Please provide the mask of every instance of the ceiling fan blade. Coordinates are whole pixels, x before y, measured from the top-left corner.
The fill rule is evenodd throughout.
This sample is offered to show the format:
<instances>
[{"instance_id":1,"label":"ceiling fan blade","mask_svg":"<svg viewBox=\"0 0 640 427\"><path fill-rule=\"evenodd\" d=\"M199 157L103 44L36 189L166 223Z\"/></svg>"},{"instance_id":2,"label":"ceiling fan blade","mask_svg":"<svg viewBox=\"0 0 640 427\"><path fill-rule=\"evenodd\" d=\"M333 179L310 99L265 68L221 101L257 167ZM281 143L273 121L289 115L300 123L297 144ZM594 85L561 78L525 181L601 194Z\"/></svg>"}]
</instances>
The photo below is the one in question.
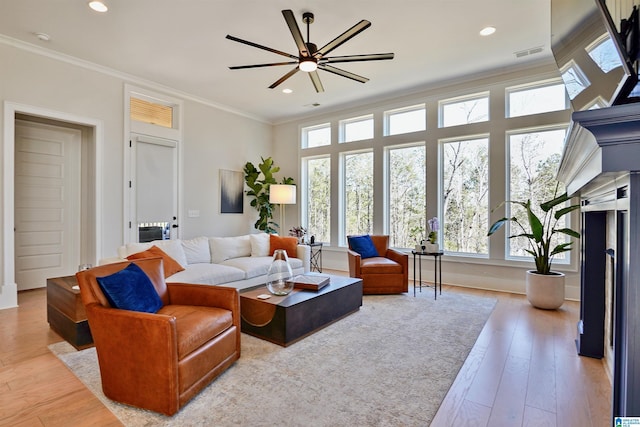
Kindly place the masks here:
<instances>
[{"instance_id":1,"label":"ceiling fan blade","mask_svg":"<svg viewBox=\"0 0 640 427\"><path fill-rule=\"evenodd\" d=\"M316 57L324 56L350 39L366 29L371 26L371 22L365 20L361 20L361 21L328 43L317 51L314 55Z\"/></svg>"},{"instance_id":2,"label":"ceiling fan blade","mask_svg":"<svg viewBox=\"0 0 640 427\"><path fill-rule=\"evenodd\" d=\"M369 79L365 77L343 70L329 65L321 64L317 68L345 77L362 83L366 83Z\"/></svg>"},{"instance_id":3,"label":"ceiling fan blade","mask_svg":"<svg viewBox=\"0 0 640 427\"><path fill-rule=\"evenodd\" d=\"M229 35L225 37L230 40L245 44L254 47L268 51L274 53L294 59L298 60L298 56L297 56L284 52L264 46L248 41Z\"/></svg>"},{"instance_id":4,"label":"ceiling fan blade","mask_svg":"<svg viewBox=\"0 0 640 427\"><path fill-rule=\"evenodd\" d=\"M295 42L301 56L309 56L309 53L301 32L298 26L293 13L291 10L282 10L283 15Z\"/></svg>"},{"instance_id":5,"label":"ceiling fan blade","mask_svg":"<svg viewBox=\"0 0 640 427\"><path fill-rule=\"evenodd\" d=\"M275 82L271 85L270 84L269 88L272 89L276 87L298 72L300 68L296 67L290 71Z\"/></svg>"},{"instance_id":6,"label":"ceiling fan blade","mask_svg":"<svg viewBox=\"0 0 640 427\"><path fill-rule=\"evenodd\" d=\"M386 53L382 54L367 54L357 55L341 56L337 56L319 59L321 63L334 63L349 62L368 61L385 60L389 60L394 58L394 53Z\"/></svg>"},{"instance_id":7,"label":"ceiling fan blade","mask_svg":"<svg viewBox=\"0 0 640 427\"><path fill-rule=\"evenodd\" d=\"M264 67L277 66L286 65L297 64L297 61L289 61L287 62L270 63L260 64L247 65L239 66L231 66L228 68L232 70L243 69L257 68Z\"/></svg>"},{"instance_id":8,"label":"ceiling fan blade","mask_svg":"<svg viewBox=\"0 0 640 427\"><path fill-rule=\"evenodd\" d=\"M317 71L313 71L313 72L308 73L313 84L316 90L316 92L321 93L319 92L324 92L324 89Z\"/></svg>"}]
</instances>

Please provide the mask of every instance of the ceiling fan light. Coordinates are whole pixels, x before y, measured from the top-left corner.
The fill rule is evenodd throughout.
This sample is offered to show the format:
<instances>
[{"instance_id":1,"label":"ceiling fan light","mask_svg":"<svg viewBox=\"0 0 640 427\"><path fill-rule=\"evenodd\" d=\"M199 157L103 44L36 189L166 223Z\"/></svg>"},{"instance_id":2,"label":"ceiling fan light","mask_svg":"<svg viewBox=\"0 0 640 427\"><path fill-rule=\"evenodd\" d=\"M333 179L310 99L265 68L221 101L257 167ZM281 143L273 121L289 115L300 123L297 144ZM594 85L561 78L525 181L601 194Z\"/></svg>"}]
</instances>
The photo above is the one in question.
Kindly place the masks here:
<instances>
[{"instance_id":1,"label":"ceiling fan light","mask_svg":"<svg viewBox=\"0 0 640 427\"><path fill-rule=\"evenodd\" d=\"M311 59L305 59L299 63L299 69L304 72L312 72L316 70L317 68L317 63L315 60Z\"/></svg>"}]
</instances>

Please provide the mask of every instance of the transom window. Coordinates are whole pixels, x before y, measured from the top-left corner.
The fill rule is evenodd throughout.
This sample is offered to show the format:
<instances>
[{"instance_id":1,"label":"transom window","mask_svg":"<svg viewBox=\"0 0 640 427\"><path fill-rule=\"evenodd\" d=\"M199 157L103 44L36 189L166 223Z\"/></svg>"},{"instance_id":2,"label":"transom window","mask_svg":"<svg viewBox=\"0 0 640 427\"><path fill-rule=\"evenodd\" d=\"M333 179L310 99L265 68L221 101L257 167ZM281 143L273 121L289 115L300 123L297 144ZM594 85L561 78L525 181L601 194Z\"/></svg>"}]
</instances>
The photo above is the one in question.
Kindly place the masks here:
<instances>
[{"instance_id":1,"label":"transom window","mask_svg":"<svg viewBox=\"0 0 640 427\"><path fill-rule=\"evenodd\" d=\"M569 105L565 88L563 83L557 80L549 81L541 84L522 86L510 88L507 89L507 107L508 105L507 117L515 117L527 115L536 114L567 109Z\"/></svg>"},{"instance_id":2,"label":"transom window","mask_svg":"<svg viewBox=\"0 0 640 427\"><path fill-rule=\"evenodd\" d=\"M141 122L173 129L174 125L174 120L173 116L174 110L173 106L138 98L132 96L130 99L130 119Z\"/></svg>"},{"instance_id":3,"label":"transom window","mask_svg":"<svg viewBox=\"0 0 640 427\"><path fill-rule=\"evenodd\" d=\"M309 148L330 145L331 143L331 126L329 122L324 124L308 127L302 128L302 148Z\"/></svg>"},{"instance_id":4,"label":"transom window","mask_svg":"<svg viewBox=\"0 0 640 427\"><path fill-rule=\"evenodd\" d=\"M439 102L439 123L440 127L446 127L489 121L489 97L488 93L482 93L460 98L445 100Z\"/></svg>"},{"instance_id":5,"label":"transom window","mask_svg":"<svg viewBox=\"0 0 640 427\"><path fill-rule=\"evenodd\" d=\"M561 70L561 75L568 95L571 101L591 84L578 65L572 60Z\"/></svg>"},{"instance_id":6,"label":"transom window","mask_svg":"<svg viewBox=\"0 0 640 427\"><path fill-rule=\"evenodd\" d=\"M588 54L600 69L605 73L622 66L621 61L614 44L609 35L605 33L591 44L585 48Z\"/></svg>"},{"instance_id":7,"label":"transom window","mask_svg":"<svg viewBox=\"0 0 640 427\"><path fill-rule=\"evenodd\" d=\"M340 121L340 135L341 133L340 142L350 142L369 139L372 139L374 135L374 121L372 115L364 116Z\"/></svg>"},{"instance_id":8,"label":"transom window","mask_svg":"<svg viewBox=\"0 0 640 427\"><path fill-rule=\"evenodd\" d=\"M415 106L407 107L384 112L385 124L385 135L388 136L426 130L426 109L424 104Z\"/></svg>"}]
</instances>

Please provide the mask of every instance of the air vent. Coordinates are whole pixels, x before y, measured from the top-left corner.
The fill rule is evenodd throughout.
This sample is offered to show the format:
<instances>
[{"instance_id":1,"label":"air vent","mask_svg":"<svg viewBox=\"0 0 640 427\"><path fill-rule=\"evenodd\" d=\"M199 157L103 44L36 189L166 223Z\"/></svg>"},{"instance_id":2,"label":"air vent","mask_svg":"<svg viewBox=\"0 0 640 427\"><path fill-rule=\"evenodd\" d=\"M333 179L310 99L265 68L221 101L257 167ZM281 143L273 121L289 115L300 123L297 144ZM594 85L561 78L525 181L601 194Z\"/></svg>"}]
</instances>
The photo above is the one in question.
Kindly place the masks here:
<instances>
[{"instance_id":1,"label":"air vent","mask_svg":"<svg viewBox=\"0 0 640 427\"><path fill-rule=\"evenodd\" d=\"M520 51L514 52L515 56L519 58L539 53L543 51L543 46L537 46L539 47L535 47Z\"/></svg>"}]
</instances>

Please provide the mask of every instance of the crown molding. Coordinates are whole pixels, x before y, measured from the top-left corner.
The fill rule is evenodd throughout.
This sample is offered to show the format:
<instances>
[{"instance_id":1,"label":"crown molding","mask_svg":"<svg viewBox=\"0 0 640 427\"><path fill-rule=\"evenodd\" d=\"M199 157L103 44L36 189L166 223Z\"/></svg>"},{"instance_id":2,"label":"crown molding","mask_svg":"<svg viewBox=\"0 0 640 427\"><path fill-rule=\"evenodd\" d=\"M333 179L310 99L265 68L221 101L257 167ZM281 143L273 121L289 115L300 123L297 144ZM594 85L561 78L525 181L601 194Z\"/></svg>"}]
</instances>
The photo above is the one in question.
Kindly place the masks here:
<instances>
[{"instance_id":1,"label":"crown molding","mask_svg":"<svg viewBox=\"0 0 640 427\"><path fill-rule=\"evenodd\" d=\"M49 49L30 43L0 34L0 43L6 45L25 51L96 72L112 77L120 79L126 82L164 93L168 95L195 102L214 108L261 122L268 124L273 124L265 119L225 105L185 92L170 87L147 79L95 63Z\"/></svg>"}]
</instances>

